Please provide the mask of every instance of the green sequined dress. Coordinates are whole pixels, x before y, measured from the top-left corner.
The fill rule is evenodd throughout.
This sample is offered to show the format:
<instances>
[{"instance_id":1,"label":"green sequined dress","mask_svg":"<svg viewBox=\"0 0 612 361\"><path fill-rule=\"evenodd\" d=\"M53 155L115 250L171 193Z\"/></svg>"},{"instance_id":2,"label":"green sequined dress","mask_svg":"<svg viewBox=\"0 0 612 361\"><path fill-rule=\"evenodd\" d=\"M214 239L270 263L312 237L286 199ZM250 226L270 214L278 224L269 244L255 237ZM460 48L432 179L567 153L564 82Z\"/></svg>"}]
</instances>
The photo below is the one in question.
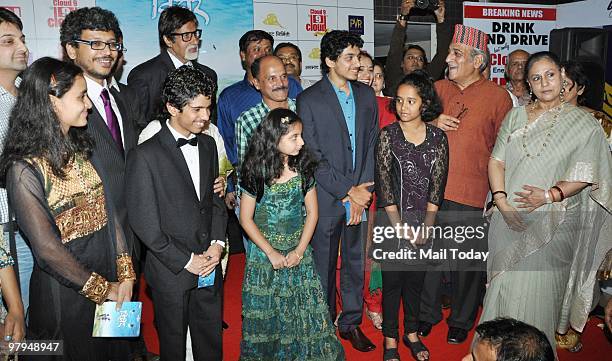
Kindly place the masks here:
<instances>
[{"instance_id":1,"label":"green sequined dress","mask_svg":"<svg viewBox=\"0 0 612 361\"><path fill-rule=\"evenodd\" d=\"M241 352L240 360L303 360L344 360L344 352L336 336L334 327L331 322L321 284L313 262L312 249L308 245L301 263L295 268L275 270L262 250L252 243L247 254L242 294L242 310L243 314ZM303 209L304 200L301 177L297 176L286 182L265 187L263 196L255 208L254 220L259 229L274 248L284 256L297 246L302 232L305 217ZM243 187L242 191L251 195L257 193Z\"/></svg>"}]
</instances>

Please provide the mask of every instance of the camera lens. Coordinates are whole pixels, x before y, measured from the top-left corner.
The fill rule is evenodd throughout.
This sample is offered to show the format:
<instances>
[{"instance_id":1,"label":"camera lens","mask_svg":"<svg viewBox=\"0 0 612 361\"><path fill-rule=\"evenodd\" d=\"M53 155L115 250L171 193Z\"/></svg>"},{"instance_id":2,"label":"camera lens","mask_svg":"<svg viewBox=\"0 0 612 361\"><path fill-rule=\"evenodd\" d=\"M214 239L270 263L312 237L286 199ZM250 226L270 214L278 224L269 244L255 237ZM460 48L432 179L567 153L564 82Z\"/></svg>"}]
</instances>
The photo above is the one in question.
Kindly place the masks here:
<instances>
[{"instance_id":1,"label":"camera lens","mask_svg":"<svg viewBox=\"0 0 612 361\"><path fill-rule=\"evenodd\" d=\"M428 0L416 0L415 5L416 8L423 9L427 9L430 3L430 1Z\"/></svg>"}]
</instances>

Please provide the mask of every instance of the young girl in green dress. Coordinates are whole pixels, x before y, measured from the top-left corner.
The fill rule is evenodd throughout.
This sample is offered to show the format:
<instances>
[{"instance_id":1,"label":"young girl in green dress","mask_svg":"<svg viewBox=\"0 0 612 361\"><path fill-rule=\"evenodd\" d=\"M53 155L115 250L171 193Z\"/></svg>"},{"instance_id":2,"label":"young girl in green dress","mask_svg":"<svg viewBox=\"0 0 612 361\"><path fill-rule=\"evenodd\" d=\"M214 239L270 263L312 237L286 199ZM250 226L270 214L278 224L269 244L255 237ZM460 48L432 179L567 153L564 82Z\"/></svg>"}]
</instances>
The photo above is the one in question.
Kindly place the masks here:
<instances>
[{"instance_id":1,"label":"young girl in green dress","mask_svg":"<svg viewBox=\"0 0 612 361\"><path fill-rule=\"evenodd\" d=\"M306 149L301 135L302 123L295 113L286 109L275 109L268 114L251 138L247 154L243 163L240 182L241 198L240 220L242 226L255 246L251 247L247 255L242 294L243 319L240 360L344 360L344 354L330 319L320 280L316 271L309 243L313 234L318 218L317 199L314 178L315 163Z\"/></svg>"}]
</instances>

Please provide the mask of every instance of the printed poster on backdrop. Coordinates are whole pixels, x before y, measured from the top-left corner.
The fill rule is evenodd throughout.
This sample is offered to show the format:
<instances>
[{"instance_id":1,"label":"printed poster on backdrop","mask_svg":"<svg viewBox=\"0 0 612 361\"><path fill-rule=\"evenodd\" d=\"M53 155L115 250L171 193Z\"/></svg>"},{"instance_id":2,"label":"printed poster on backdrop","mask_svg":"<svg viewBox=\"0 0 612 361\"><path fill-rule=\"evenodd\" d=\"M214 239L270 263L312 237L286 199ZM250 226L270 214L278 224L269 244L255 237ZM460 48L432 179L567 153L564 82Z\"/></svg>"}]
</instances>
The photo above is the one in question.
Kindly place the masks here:
<instances>
[{"instance_id":1,"label":"printed poster on backdrop","mask_svg":"<svg viewBox=\"0 0 612 361\"><path fill-rule=\"evenodd\" d=\"M219 79L219 91L244 77L244 71L240 62L238 40L247 31L253 29L253 0L247 0L136 0L96 0L97 5L112 11L118 17L124 37L124 43L128 50L125 55L126 63L122 77L122 81L126 80L130 70L137 65L159 54L160 49L158 39L157 25L160 13L166 8L173 5L177 5L189 8L195 13L199 23L199 28L203 30L198 61L212 68L217 72Z\"/></svg>"},{"instance_id":2,"label":"printed poster on backdrop","mask_svg":"<svg viewBox=\"0 0 612 361\"><path fill-rule=\"evenodd\" d=\"M557 6L537 5L501 4L464 2L464 24L478 29L488 33L490 37L489 50L491 54L491 79L501 85L506 83L504 75L509 53L517 49L523 49L530 53L549 49L550 32L555 28L557 16Z\"/></svg>"},{"instance_id":3,"label":"printed poster on backdrop","mask_svg":"<svg viewBox=\"0 0 612 361\"><path fill-rule=\"evenodd\" d=\"M50 56L58 58L62 58L62 50L59 41L59 29L66 15L77 8L95 6L95 0L0 0L0 6L7 8L12 11L20 17L24 26L23 32L26 36L27 40L27 45L30 52L30 56L29 63L43 56Z\"/></svg>"}]
</instances>

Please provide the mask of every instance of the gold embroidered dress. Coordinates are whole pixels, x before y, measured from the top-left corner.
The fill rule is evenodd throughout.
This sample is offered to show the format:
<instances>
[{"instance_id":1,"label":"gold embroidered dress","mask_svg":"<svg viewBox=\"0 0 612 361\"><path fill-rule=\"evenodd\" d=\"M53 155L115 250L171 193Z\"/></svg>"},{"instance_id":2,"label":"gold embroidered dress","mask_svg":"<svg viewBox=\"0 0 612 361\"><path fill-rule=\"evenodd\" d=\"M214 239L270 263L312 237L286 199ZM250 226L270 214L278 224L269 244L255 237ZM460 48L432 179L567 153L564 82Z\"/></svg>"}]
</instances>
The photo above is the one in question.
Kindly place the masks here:
<instances>
[{"instance_id":1,"label":"gold embroidered dress","mask_svg":"<svg viewBox=\"0 0 612 361\"><path fill-rule=\"evenodd\" d=\"M7 190L20 229L29 241L36 260L31 278L28 339L64 340L64 356L49 359L84 360L128 360L129 351L126 341L91 337L95 305L105 301L109 291L109 282L135 278L123 235L104 191L103 183L91 162L78 155L66 166L64 179L55 176L46 160L41 158L15 162L7 174Z\"/></svg>"},{"instance_id":2,"label":"gold embroidered dress","mask_svg":"<svg viewBox=\"0 0 612 361\"><path fill-rule=\"evenodd\" d=\"M583 330L593 299L593 292L597 270L608 249L612 246L612 158L601 126L589 113L566 103L559 111L551 110L527 126L526 107L514 108L509 112L500 129L492 157L505 163L505 190L510 204L516 207L514 192L521 191L524 184L547 190L559 181L590 183L581 192L562 201L542 206L532 213L520 213L528 228L523 232L516 232L510 229L497 209L492 216L489 232L488 284L480 323L499 317L512 317L535 326L546 334L551 344L555 345L555 331L565 332L570 325L578 331Z\"/></svg>"}]
</instances>

